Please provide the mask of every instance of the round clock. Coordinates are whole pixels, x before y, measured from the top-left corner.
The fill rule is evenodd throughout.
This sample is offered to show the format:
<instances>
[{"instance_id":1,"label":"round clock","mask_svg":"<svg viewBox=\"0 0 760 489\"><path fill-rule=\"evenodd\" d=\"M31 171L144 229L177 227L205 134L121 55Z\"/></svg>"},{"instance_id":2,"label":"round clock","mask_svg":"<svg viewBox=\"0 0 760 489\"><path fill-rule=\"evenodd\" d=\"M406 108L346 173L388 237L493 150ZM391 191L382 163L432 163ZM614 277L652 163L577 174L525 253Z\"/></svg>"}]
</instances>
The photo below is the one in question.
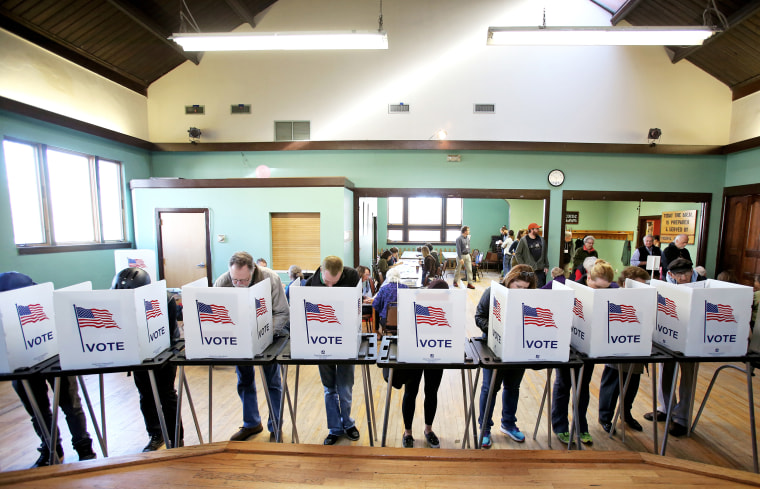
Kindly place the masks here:
<instances>
[{"instance_id":1,"label":"round clock","mask_svg":"<svg viewBox=\"0 0 760 489\"><path fill-rule=\"evenodd\" d=\"M565 177L564 172L558 169L556 169L551 171L548 175L548 181L552 186L557 187L563 184Z\"/></svg>"}]
</instances>

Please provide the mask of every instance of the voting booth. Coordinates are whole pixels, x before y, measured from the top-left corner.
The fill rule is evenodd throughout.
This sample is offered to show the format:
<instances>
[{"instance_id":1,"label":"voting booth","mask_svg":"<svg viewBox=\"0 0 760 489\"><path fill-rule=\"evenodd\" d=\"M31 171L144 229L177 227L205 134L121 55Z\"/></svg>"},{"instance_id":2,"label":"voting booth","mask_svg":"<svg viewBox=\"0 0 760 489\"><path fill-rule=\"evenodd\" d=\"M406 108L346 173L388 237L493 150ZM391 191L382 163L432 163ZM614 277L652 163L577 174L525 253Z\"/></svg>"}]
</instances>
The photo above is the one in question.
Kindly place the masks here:
<instances>
[{"instance_id":1,"label":"voting booth","mask_svg":"<svg viewBox=\"0 0 760 489\"><path fill-rule=\"evenodd\" d=\"M464 359L464 344L466 340L465 324L466 290L460 289L398 289L398 326L397 361L409 363L462 363Z\"/></svg>"},{"instance_id":2,"label":"voting booth","mask_svg":"<svg viewBox=\"0 0 760 489\"><path fill-rule=\"evenodd\" d=\"M489 303L489 315L488 346L502 362L549 361L567 362L569 358L574 293L570 288L556 281L552 281L552 290L534 289L509 289L496 282L491 283L491 295Z\"/></svg>"},{"instance_id":3,"label":"voting booth","mask_svg":"<svg viewBox=\"0 0 760 489\"><path fill-rule=\"evenodd\" d=\"M119 249L114 250L115 268L115 274L126 268L139 268L144 270L151 276L151 282L157 282L158 280L155 251L148 249Z\"/></svg>"},{"instance_id":4,"label":"voting booth","mask_svg":"<svg viewBox=\"0 0 760 489\"><path fill-rule=\"evenodd\" d=\"M571 332L571 344L575 349L592 357L621 356L651 356L652 338L656 317L656 291L654 287L627 279L625 288L594 289L572 281L565 282L575 293L573 308L573 324Z\"/></svg>"},{"instance_id":5,"label":"voting booth","mask_svg":"<svg viewBox=\"0 0 760 489\"><path fill-rule=\"evenodd\" d=\"M271 286L269 278L246 288L224 287L208 287L205 277L182 287L185 348L186 359L212 358L251 359L256 355L261 354L273 341Z\"/></svg>"},{"instance_id":6,"label":"voting booth","mask_svg":"<svg viewBox=\"0 0 760 489\"><path fill-rule=\"evenodd\" d=\"M751 287L709 279L709 280L679 285L657 280L652 280L657 292L657 322L653 340L657 343L671 350L680 352L688 356L740 356L747 353L753 291Z\"/></svg>"},{"instance_id":7,"label":"voting booth","mask_svg":"<svg viewBox=\"0 0 760 489\"><path fill-rule=\"evenodd\" d=\"M361 282L355 287L290 287L290 342L292 359L356 359L361 342L361 315L362 305Z\"/></svg>"},{"instance_id":8,"label":"voting booth","mask_svg":"<svg viewBox=\"0 0 760 489\"><path fill-rule=\"evenodd\" d=\"M30 367L58 354L58 337L55 327L55 317L53 301L53 283L45 283L0 293L0 373L9 373L17 369Z\"/></svg>"},{"instance_id":9,"label":"voting booth","mask_svg":"<svg viewBox=\"0 0 760 489\"><path fill-rule=\"evenodd\" d=\"M168 320L166 286L164 280L133 289L92 290L90 281L54 291L53 295L60 352L60 362L62 370L136 365L155 356L170 346L171 336Z\"/></svg>"}]
</instances>

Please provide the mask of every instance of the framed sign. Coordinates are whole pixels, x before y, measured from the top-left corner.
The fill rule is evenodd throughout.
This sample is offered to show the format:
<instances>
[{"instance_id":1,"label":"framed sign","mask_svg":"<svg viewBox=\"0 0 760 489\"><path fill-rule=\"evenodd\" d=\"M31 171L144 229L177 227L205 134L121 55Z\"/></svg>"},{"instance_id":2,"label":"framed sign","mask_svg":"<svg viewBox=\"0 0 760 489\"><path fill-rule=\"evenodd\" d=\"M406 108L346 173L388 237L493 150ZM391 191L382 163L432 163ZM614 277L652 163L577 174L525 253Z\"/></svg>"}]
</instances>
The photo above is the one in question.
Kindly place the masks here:
<instances>
[{"instance_id":1,"label":"framed sign","mask_svg":"<svg viewBox=\"0 0 760 489\"><path fill-rule=\"evenodd\" d=\"M697 220L697 210L686 210L682 211L662 212L661 231L660 243L670 243L680 234L684 234L688 236L688 244L694 244L695 240Z\"/></svg>"},{"instance_id":2,"label":"framed sign","mask_svg":"<svg viewBox=\"0 0 760 489\"><path fill-rule=\"evenodd\" d=\"M565 214L565 224L570 224L577 225L579 222L579 212L577 211L567 211Z\"/></svg>"}]
</instances>

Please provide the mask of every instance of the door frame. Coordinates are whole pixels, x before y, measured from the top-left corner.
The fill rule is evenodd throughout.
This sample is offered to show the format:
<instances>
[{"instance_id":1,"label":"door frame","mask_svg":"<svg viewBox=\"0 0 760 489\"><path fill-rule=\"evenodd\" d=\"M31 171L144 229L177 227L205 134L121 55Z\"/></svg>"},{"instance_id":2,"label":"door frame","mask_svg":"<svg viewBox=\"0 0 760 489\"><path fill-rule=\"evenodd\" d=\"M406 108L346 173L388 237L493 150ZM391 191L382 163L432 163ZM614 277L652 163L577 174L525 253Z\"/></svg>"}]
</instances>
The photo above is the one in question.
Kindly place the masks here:
<instances>
[{"instance_id":1,"label":"door frame","mask_svg":"<svg viewBox=\"0 0 760 489\"><path fill-rule=\"evenodd\" d=\"M632 246L634 250L635 249L643 245L643 240L644 236L646 236L642 230L642 224L649 220L661 220L661 215L648 215L646 216L639 216L638 218L637 229L634 236L634 242Z\"/></svg>"},{"instance_id":2,"label":"door frame","mask_svg":"<svg viewBox=\"0 0 760 489\"><path fill-rule=\"evenodd\" d=\"M164 264L163 247L161 229L161 214L166 213L204 213L206 237L205 243L207 280L208 286L212 285L211 249L210 246L210 212L208 208L155 208L155 220L157 244L158 264L158 271L159 279L164 279Z\"/></svg>"}]
</instances>

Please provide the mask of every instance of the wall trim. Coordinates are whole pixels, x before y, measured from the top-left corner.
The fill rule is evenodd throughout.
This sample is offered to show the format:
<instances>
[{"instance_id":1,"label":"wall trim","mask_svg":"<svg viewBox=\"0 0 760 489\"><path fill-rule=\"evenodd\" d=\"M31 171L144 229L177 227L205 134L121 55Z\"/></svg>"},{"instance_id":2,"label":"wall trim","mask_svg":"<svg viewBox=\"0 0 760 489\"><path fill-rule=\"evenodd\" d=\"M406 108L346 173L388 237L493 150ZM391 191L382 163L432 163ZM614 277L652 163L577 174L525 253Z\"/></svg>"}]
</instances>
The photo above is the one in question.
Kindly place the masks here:
<instances>
[{"instance_id":1,"label":"wall trim","mask_svg":"<svg viewBox=\"0 0 760 489\"><path fill-rule=\"evenodd\" d=\"M349 189L354 189L353 182L344 177L286 177L282 178L242 178L208 179L157 178L143 179L136 179L129 182L130 190L141 188L266 188L299 187L343 187Z\"/></svg>"}]
</instances>

